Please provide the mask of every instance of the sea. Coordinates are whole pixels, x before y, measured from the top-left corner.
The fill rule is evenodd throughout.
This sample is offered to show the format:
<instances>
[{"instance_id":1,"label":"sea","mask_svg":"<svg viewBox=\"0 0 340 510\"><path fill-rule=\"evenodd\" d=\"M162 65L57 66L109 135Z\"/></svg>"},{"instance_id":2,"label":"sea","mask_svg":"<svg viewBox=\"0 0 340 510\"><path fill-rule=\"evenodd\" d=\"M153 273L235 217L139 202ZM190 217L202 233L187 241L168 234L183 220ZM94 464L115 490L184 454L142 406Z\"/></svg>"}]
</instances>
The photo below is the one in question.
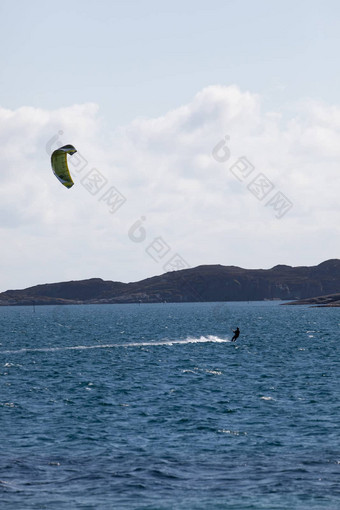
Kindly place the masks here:
<instances>
[{"instance_id":1,"label":"sea","mask_svg":"<svg viewBox=\"0 0 340 510\"><path fill-rule=\"evenodd\" d=\"M140 509L155 510L227 509L234 510L340 510L340 309L283 305L279 302L229 302L225 303L207 303L0 307L0 508L6 510ZM242 332L236 342L231 342L232 332L238 326Z\"/></svg>"}]
</instances>

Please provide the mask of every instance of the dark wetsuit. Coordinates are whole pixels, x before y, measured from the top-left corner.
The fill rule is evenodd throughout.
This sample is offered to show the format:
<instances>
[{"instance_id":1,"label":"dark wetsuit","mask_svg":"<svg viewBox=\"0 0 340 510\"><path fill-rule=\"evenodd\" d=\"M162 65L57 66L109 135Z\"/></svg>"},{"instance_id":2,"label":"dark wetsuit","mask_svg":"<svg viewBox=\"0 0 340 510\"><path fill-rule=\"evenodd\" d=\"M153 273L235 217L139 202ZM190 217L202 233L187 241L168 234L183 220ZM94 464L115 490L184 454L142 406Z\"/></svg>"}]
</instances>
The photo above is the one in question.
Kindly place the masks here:
<instances>
[{"instance_id":1,"label":"dark wetsuit","mask_svg":"<svg viewBox=\"0 0 340 510\"><path fill-rule=\"evenodd\" d=\"M236 340L239 336L240 335L240 331L238 327L237 326L236 330L233 330L234 334L234 336L233 336L231 341L236 341Z\"/></svg>"}]
</instances>

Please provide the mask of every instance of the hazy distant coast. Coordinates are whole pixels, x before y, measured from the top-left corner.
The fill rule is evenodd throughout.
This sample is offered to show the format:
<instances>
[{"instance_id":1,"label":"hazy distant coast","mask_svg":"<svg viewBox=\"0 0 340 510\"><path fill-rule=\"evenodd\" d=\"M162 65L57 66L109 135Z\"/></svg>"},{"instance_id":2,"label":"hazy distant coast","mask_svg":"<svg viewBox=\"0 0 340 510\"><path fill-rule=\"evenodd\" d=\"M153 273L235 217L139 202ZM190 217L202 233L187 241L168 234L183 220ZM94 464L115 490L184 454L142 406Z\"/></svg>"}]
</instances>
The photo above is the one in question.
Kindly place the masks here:
<instances>
[{"instance_id":1,"label":"hazy distant coast","mask_svg":"<svg viewBox=\"0 0 340 510\"><path fill-rule=\"evenodd\" d=\"M283 265L278 265L270 269L245 269L233 266L209 265L167 273L137 282L127 283L107 281L98 278L76 281L37 285L23 290L10 290L0 293L0 306L27 305L93 304L132 303L183 302L244 301L273 300L296 301L296 304L313 304L327 306L339 306L340 294L340 259L333 259L311 267L304 266L294 267Z\"/></svg>"}]
</instances>

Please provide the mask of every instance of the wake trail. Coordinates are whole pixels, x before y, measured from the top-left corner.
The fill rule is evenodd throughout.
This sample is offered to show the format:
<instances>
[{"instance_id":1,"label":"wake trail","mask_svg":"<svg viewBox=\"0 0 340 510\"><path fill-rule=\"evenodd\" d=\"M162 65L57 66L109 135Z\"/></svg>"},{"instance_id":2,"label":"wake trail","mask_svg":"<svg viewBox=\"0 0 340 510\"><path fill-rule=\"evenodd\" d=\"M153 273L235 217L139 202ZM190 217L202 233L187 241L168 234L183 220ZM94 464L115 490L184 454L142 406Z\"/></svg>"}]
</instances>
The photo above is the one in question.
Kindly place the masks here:
<instances>
[{"instance_id":1,"label":"wake trail","mask_svg":"<svg viewBox=\"0 0 340 510\"><path fill-rule=\"evenodd\" d=\"M16 350L10 350L0 351L0 354L14 354L36 352L51 352L75 350L104 349L134 347L157 346L171 346L177 344L185 345L186 344L209 343L225 343L230 342L230 340L211 335L206 337L202 336L199 338L189 338L182 340L169 340L159 341L137 342L108 344L86 345L70 346L52 347L30 348L24 348Z\"/></svg>"}]
</instances>

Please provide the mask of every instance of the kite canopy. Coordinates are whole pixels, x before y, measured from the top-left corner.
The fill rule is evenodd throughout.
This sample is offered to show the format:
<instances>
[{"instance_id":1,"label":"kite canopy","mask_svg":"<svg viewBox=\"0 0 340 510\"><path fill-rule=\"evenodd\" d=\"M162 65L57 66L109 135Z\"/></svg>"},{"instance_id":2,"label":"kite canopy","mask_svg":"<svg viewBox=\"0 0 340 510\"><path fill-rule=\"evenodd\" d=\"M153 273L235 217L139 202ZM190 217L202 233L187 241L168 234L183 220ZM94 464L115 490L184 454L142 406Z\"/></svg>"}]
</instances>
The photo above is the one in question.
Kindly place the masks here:
<instances>
[{"instance_id":1,"label":"kite canopy","mask_svg":"<svg viewBox=\"0 0 340 510\"><path fill-rule=\"evenodd\" d=\"M65 187L70 188L74 185L74 183L70 174L67 163L67 154L73 155L77 151L74 146L70 145L65 145L54 151L51 156L51 163L53 172L58 179Z\"/></svg>"}]
</instances>

